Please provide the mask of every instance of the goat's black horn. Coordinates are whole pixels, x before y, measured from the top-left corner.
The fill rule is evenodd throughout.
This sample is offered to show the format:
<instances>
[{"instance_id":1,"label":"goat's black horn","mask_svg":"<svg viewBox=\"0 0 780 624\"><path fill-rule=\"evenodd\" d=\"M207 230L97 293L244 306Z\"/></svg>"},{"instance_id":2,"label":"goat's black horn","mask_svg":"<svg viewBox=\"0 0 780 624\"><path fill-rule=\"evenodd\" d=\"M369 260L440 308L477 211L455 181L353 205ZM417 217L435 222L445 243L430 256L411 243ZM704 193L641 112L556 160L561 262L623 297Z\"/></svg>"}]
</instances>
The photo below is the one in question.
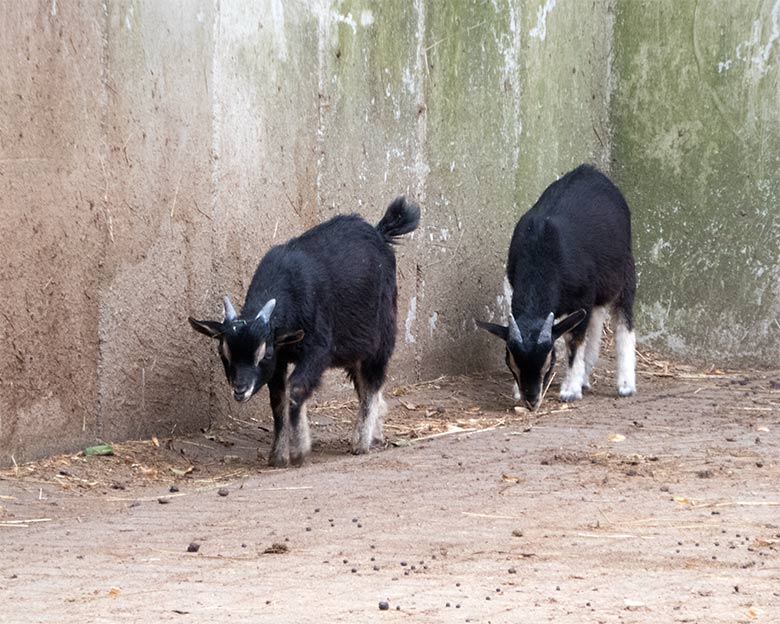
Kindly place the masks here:
<instances>
[{"instance_id":1,"label":"goat's black horn","mask_svg":"<svg viewBox=\"0 0 780 624\"><path fill-rule=\"evenodd\" d=\"M237 318L236 312L227 295L224 295L224 321L231 321Z\"/></svg>"},{"instance_id":2,"label":"goat's black horn","mask_svg":"<svg viewBox=\"0 0 780 624\"><path fill-rule=\"evenodd\" d=\"M271 314L273 313L276 303L276 299L270 299L264 306L257 315L255 320L261 320L265 323L269 322Z\"/></svg>"},{"instance_id":3,"label":"goat's black horn","mask_svg":"<svg viewBox=\"0 0 780 624\"><path fill-rule=\"evenodd\" d=\"M554 314L555 313L551 312L546 319L541 331L539 335L538 343L552 342L552 329L554 321Z\"/></svg>"}]
</instances>

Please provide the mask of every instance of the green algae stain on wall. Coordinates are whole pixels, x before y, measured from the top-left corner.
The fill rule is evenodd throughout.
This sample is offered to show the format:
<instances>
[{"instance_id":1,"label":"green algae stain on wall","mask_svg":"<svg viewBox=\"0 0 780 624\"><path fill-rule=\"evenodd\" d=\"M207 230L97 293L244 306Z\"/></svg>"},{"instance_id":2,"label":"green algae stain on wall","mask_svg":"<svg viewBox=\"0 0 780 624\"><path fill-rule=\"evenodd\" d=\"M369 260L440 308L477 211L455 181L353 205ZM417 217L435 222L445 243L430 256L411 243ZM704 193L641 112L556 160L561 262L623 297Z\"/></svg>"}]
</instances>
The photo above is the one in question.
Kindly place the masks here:
<instances>
[{"instance_id":1,"label":"green algae stain on wall","mask_svg":"<svg viewBox=\"0 0 780 624\"><path fill-rule=\"evenodd\" d=\"M523 133L521 156L517 172L518 199L523 212L533 204L544 189L559 176L583 162L589 162L607 170L609 165L609 149L611 137L608 114L610 69L612 60L612 32L614 20L614 1L608 0L587 3L562 0L534 0L524 3L522 18L522 55L521 90Z\"/></svg>"},{"instance_id":2,"label":"green algae stain on wall","mask_svg":"<svg viewBox=\"0 0 780 624\"><path fill-rule=\"evenodd\" d=\"M637 312L640 336L649 344L693 358L733 364L739 361L776 363L780 330L780 116L780 1L728 3L709 1L682 3L670 1L656 2L652 11L634 2L620 2L615 32L617 61L612 110L616 182L621 186L633 211L635 248L640 279Z\"/></svg>"}]
</instances>

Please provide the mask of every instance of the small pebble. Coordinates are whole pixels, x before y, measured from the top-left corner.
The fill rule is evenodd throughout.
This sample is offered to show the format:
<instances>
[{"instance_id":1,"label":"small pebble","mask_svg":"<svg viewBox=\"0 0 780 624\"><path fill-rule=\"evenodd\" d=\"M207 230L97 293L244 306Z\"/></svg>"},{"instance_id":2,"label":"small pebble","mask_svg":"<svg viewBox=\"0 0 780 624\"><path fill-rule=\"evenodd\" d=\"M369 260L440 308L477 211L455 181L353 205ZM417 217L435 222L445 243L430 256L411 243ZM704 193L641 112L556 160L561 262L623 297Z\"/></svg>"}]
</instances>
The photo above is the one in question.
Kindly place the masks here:
<instances>
[{"instance_id":1,"label":"small pebble","mask_svg":"<svg viewBox=\"0 0 780 624\"><path fill-rule=\"evenodd\" d=\"M169 504L170 502L171 501L167 498L162 497L158 498L158 503L161 504Z\"/></svg>"},{"instance_id":2,"label":"small pebble","mask_svg":"<svg viewBox=\"0 0 780 624\"><path fill-rule=\"evenodd\" d=\"M407 563L406 561L402 561L401 560L400 565L405 567L406 565L407 567Z\"/></svg>"},{"instance_id":3,"label":"small pebble","mask_svg":"<svg viewBox=\"0 0 780 624\"><path fill-rule=\"evenodd\" d=\"M517 572L515 568L513 567L511 568L509 568L508 571L509 574L516 574Z\"/></svg>"},{"instance_id":4,"label":"small pebble","mask_svg":"<svg viewBox=\"0 0 780 624\"><path fill-rule=\"evenodd\" d=\"M200 546L201 545L195 542L193 542L189 544L187 548L187 552L191 552L194 553L199 551Z\"/></svg>"},{"instance_id":5,"label":"small pebble","mask_svg":"<svg viewBox=\"0 0 780 624\"><path fill-rule=\"evenodd\" d=\"M352 573L357 573L357 568L354 568L354 566L351 570Z\"/></svg>"},{"instance_id":6,"label":"small pebble","mask_svg":"<svg viewBox=\"0 0 780 624\"><path fill-rule=\"evenodd\" d=\"M379 610L389 610L389 603L385 601L380 601L378 607L379 605Z\"/></svg>"},{"instance_id":7,"label":"small pebble","mask_svg":"<svg viewBox=\"0 0 780 624\"><path fill-rule=\"evenodd\" d=\"M174 493L179 492L179 488L178 486L174 484L175 485L171 485L169 489L169 492Z\"/></svg>"},{"instance_id":8,"label":"small pebble","mask_svg":"<svg viewBox=\"0 0 780 624\"><path fill-rule=\"evenodd\" d=\"M455 607L456 609L460 609L461 608L461 604L460 603L456 603Z\"/></svg>"},{"instance_id":9,"label":"small pebble","mask_svg":"<svg viewBox=\"0 0 780 624\"><path fill-rule=\"evenodd\" d=\"M374 565L373 568L374 571L379 571L380 569L378 565Z\"/></svg>"},{"instance_id":10,"label":"small pebble","mask_svg":"<svg viewBox=\"0 0 780 624\"><path fill-rule=\"evenodd\" d=\"M451 606L450 602L448 602L444 605L448 608Z\"/></svg>"},{"instance_id":11,"label":"small pebble","mask_svg":"<svg viewBox=\"0 0 780 624\"><path fill-rule=\"evenodd\" d=\"M226 488L219 488L217 492L219 496L224 497L228 496L229 494L229 490Z\"/></svg>"}]
</instances>

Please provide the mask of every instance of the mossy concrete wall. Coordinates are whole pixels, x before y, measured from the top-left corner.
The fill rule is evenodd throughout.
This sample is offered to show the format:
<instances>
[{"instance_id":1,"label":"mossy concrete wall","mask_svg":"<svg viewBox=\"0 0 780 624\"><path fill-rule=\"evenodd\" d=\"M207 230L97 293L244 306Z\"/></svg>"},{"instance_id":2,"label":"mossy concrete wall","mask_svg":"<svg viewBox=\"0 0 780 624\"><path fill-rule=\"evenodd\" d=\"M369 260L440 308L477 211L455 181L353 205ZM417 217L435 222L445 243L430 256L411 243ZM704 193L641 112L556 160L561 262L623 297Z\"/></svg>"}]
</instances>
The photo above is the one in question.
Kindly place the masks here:
<instances>
[{"instance_id":1,"label":"mossy concrete wall","mask_svg":"<svg viewBox=\"0 0 780 624\"><path fill-rule=\"evenodd\" d=\"M752 12L715 3L635 3L628 0L410 0L284 0L166 3L149 0L113 0L103 3L49 1L0 4L0 227L5 261L0 268L0 332L7 348L0 352L0 462L18 461L96 441L191 431L232 415L269 418L263 393L245 407L230 401L214 347L186 326L187 315L218 316L223 292L240 304L256 263L268 248L338 213L357 211L376 223L391 198L405 192L422 204L422 227L399 247L399 328L390 384L502 366L500 346L474 326L473 318L506 319L505 257L513 224L553 179L584 160L612 169L634 209L640 279L639 334L685 355L708 355L728 363L732 353L768 360L777 345L777 5L751 3ZM329 391L339 391L340 377L330 376Z\"/></svg>"},{"instance_id":2,"label":"mossy concrete wall","mask_svg":"<svg viewBox=\"0 0 780 624\"><path fill-rule=\"evenodd\" d=\"M739 2L659 0L651 3L624 1L617 3L612 108L614 175L633 210L635 250L639 272L637 320L641 341L686 358L719 366L764 365L776 367L780 356L780 1L744 0Z\"/></svg>"}]
</instances>

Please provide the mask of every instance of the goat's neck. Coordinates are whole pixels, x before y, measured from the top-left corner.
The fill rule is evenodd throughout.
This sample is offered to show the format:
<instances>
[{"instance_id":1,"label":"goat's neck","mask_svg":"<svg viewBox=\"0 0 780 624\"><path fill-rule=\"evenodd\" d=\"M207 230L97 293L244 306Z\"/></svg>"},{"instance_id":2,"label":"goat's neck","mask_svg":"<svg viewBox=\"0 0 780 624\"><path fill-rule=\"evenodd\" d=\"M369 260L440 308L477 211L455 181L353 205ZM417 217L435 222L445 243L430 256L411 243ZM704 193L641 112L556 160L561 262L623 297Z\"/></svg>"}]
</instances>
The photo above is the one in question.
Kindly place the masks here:
<instances>
[{"instance_id":1,"label":"goat's neck","mask_svg":"<svg viewBox=\"0 0 780 624\"><path fill-rule=\"evenodd\" d=\"M558 304L558 292L557 279L542 278L538 275L533 279L517 280L513 285L512 313L518 324L522 326L524 321L531 322L546 318L550 312L557 312Z\"/></svg>"}]
</instances>

